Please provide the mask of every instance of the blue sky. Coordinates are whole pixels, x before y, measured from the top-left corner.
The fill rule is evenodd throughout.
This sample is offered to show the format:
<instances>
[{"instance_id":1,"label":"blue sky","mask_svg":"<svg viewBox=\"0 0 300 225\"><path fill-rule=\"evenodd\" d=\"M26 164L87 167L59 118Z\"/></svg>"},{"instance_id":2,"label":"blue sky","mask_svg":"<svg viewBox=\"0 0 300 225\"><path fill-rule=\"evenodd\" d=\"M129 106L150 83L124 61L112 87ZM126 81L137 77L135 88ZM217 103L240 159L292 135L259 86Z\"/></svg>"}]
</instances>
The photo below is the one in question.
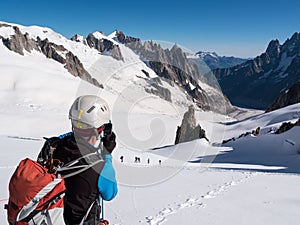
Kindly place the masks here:
<instances>
[{"instance_id":1,"label":"blue sky","mask_svg":"<svg viewBox=\"0 0 300 225\"><path fill-rule=\"evenodd\" d=\"M143 40L155 40L176 43L194 52L199 50L214 51L221 55L231 55L245 57L252 57L260 54L265 50L270 40L277 39L282 43L295 32L300 32L300 2L296 0L254 0L250 1L240 0L209 0L203 1L199 0L171 1L167 0L137 1L124 0L120 1L99 0L73 1L54 0L50 1L24 0L0 0L0 20L25 25L36 25L49 27L68 38L77 33L85 36L89 33L96 31L102 31L106 34L113 32L116 28L128 35L139 37Z\"/></svg>"}]
</instances>

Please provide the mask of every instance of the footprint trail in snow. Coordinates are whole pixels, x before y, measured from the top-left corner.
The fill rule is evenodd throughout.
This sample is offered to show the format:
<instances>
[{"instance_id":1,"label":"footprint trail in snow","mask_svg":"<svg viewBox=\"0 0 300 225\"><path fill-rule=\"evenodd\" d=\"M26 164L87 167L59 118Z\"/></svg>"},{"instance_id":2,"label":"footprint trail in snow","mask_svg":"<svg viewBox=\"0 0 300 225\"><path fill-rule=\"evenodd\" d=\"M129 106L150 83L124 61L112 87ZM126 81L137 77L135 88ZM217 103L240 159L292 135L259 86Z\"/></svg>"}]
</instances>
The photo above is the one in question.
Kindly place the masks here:
<instances>
[{"instance_id":1,"label":"footprint trail in snow","mask_svg":"<svg viewBox=\"0 0 300 225\"><path fill-rule=\"evenodd\" d=\"M221 185L216 188L209 191L205 194L203 195L199 198L193 198L191 197L186 199L184 202L180 203L174 203L174 207L167 207L158 212L158 214L154 216L150 216L146 217L146 222L150 225L160 225L167 221L167 217L177 213L181 210L183 210L191 207L204 208L208 200L211 199L215 198L223 193L232 187L245 182L256 174L257 173L245 172L246 176L235 181L233 180L229 182L227 182Z\"/></svg>"}]
</instances>

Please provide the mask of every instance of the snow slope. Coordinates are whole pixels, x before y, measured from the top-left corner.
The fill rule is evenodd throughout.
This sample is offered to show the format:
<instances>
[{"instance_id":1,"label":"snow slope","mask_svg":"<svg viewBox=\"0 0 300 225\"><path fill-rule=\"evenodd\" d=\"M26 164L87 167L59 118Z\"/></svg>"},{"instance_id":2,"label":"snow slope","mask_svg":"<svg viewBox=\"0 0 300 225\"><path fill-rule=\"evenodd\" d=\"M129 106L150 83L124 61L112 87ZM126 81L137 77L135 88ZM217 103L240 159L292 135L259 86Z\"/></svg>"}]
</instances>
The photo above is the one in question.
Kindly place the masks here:
<instances>
[{"instance_id":1,"label":"snow slope","mask_svg":"<svg viewBox=\"0 0 300 225\"><path fill-rule=\"evenodd\" d=\"M115 224L176 224L180 223L189 224L250 224L296 224L297 213L300 208L299 203L299 191L297 187L300 183L299 171L300 155L296 152L300 150L300 142L299 138L300 127L296 127L282 134L264 133L260 136L248 136L228 143L223 147L214 148L203 142L195 141L177 146L175 150L190 153L189 150L194 149L192 158L196 156L192 161L194 163L177 164L173 165L178 170L175 175L158 183L141 187L133 184L122 187L119 196L115 201L108 203L106 209L107 213ZM225 126L230 130L241 133L248 129L252 121L253 128L260 124L265 131L270 124L275 125L281 122L293 120L300 108L298 104L267 114L257 116L241 122ZM168 155L174 150L175 146L170 146L154 151L154 155L162 157ZM168 163L160 165L161 172L170 167ZM142 157L142 166L146 166L147 157ZM144 180L134 174L136 179ZM157 174L153 172L154 177L159 178ZM123 208L124 202L128 207ZM120 163L116 162L117 169ZM158 158L154 158L156 164ZM124 153L126 159L128 155Z\"/></svg>"},{"instance_id":2,"label":"snow slope","mask_svg":"<svg viewBox=\"0 0 300 225\"><path fill-rule=\"evenodd\" d=\"M90 73L92 77L96 78L98 82L104 85L104 88L110 90L115 97L111 100L116 100L116 97L132 98L131 93L139 93L137 99L130 99L134 102L140 98L157 97L153 95L145 92L145 87L149 86L149 82L151 78L156 78L157 76L154 71L147 66L132 50L122 44L117 42L114 40L115 32L107 36L99 32L94 32L93 35L97 38L104 38L119 46L124 60L117 60L107 54L101 54L96 50L80 42L72 41L57 33L49 28L36 26L25 26L3 22L0 22L6 24L13 26L17 26L23 34L27 33L29 37L35 40L39 37L42 40L47 38L51 42L57 45L62 45L76 56L77 56L82 63L85 69ZM186 106L193 103L192 101L187 99L187 95L175 85L174 87L162 80L162 86L169 89L171 92L173 102L171 103L179 107ZM0 27L0 35L5 38L8 38L15 33L13 27L4 27ZM45 58L43 54L35 52L35 51L31 54L25 51L25 53L29 58L35 54ZM83 89L90 88L80 84L79 89ZM208 88L210 92L212 88L206 85L202 88ZM147 72L150 75L147 77L143 71ZM5 48L2 43L0 47ZM4 49L5 53L9 51ZM36 61L32 58L32 62ZM64 71L64 75L68 72ZM83 90L78 90L79 92Z\"/></svg>"},{"instance_id":3,"label":"snow slope","mask_svg":"<svg viewBox=\"0 0 300 225\"><path fill-rule=\"evenodd\" d=\"M270 113L253 116L240 122L232 118L210 112L197 111L196 116L198 121L206 131L210 142L199 140L174 146L176 128L181 122L182 114L186 109L185 104L179 104L186 99L180 92L173 89L175 104L171 104L146 93L142 89L144 81L135 75L144 67L129 50L121 47L122 53L127 54L128 64L116 64L111 57L99 55L77 44L57 35L52 31L45 28L49 36L57 43L61 42L79 54L89 55L84 63L94 75L98 73L105 81L105 89L98 89L70 75L61 64L49 59L37 52L27 53L23 56L10 51L0 43L0 125L0 145L2 149L0 153L0 208L7 202L9 178L20 160L26 157L35 158L43 144L42 137L56 135L70 131L68 109L77 95L91 93L105 97L113 110L112 117L118 144L113 154L119 187L119 193L116 199L105 204L105 214L112 225L169 224L191 224L224 225L241 224L248 225L259 224L268 225L297 224L300 196L299 186L300 182L299 172L300 156L297 152L300 146L299 135L300 129L296 127L285 133L278 135L267 133L271 128L276 129L282 122L298 120L300 113L300 105L296 104ZM247 136L221 146L222 140L238 136L242 133L253 130L261 126L262 136ZM0 224L7 224L5 210L0 210ZM23 28L32 35L39 27ZM141 163L133 163L136 156L141 158ZM119 157L124 155L124 162L120 163ZM104 68L99 68L102 60ZM40 35L45 34L42 29Z\"/></svg>"}]
</instances>

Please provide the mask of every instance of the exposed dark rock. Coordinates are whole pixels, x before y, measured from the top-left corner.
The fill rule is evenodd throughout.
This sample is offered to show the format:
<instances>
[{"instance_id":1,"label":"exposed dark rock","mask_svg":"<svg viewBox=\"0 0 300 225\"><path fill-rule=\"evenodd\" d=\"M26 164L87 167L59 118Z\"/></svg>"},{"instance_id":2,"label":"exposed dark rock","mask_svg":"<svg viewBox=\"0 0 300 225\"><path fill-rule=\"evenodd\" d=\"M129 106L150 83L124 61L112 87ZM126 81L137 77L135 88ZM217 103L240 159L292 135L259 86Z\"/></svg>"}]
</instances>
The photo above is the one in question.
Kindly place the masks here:
<instances>
[{"instance_id":1,"label":"exposed dark rock","mask_svg":"<svg viewBox=\"0 0 300 225\"><path fill-rule=\"evenodd\" d=\"M253 133L254 132L247 132L242 134L237 138L245 137Z\"/></svg>"},{"instance_id":2,"label":"exposed dark rock","mask_svg":"<svg viewBox=\"0 0 300 225\"><path fill-rule=\"evenodd\" d=\"M65 67L69 72L75 76L85 76L86 71L83 69L83 65L82 64L77 57L78 56L74 56L72 53L68 52L66 55L66 61L68 62L65 66Z\"/></svg>"},{"instance_id":3,"label":"exposed dark rock","mask_svg":"<svg viewBox=\"0 0 300 225\"><path fill-rule=\"evenodd\" d=\"M81 36L77 34L73 35L75 36L72 36L70 40L77 42L81 42L85 45L87 45L87 43L86 39Z\"/></svg>"},{"instance_id":4,"label":"exposed dark rock","mask_svg":"<svg viewBox=\"0 0 300 225\"><path fill-rule=\"evenodd\" d=\"M282 45L276 40L271 41L267 47L266 52L255 58L239 65L230 68L222 69L217 69L213 71L218 80L223 92L230 100L233 104L242 107L262 109L265 109L271 105L280 94L285 92L290 87L300 80L300 37L299 33L296 33Z\"/></svg>"},{"instance_id":5,"label":"exposed dark rock","mask_svg":"<svg viewBox=\"0 0 300 225\"><path fill-rule=\"evenodd\" d=\"M180 136L181 132L181 127L179 126L177 126L176 134L175 141L175 145L179 143Z\"/></svg>"},{"instance_id":6,"label":"exposed dark rock","mask_svg":"<svg viewBox=\"0 0 300 225\"><path fill-rule=\"evenodd\" d=\"M13 51L22 55L24 55L23 49L24 51L24 49L29 52L30 52L34 49L38 51L39 51L39 49L37 43L32 39L31 39L27 33L23 34L21 32L18 27L14 26L13 28L15 32L16 33L9 38L3 38L2 41L5 46L9 49Z\"/></svg>"},{"instance_id":7,"label":"exposed dark rock","mask_svg":"<svg viewBox=\"0 0 300 225\"><path fill-rule=\"evenodd\" d=\"M192 98L197 100L197 103L201 109L205 110L209 110L211 109L210 106L207 94L198 89L195 89L189 92L189 94L190 94Z\"/></svg>"},{"instance_id":8,"label":"exposed dark rock","mask_svg":"<svg viewBox=\"0 0 300 225\"><path fill-rule=\"evenodd\" d=\"M91 76L84 68L77 56L73 55L73 53L69 52L66 55L66 63L65 67L69 72L75 76L77 76L84 80L85 80L95 85L95 86L103 88L103 86L99 84L97 80L91 77Z\"/></svg>"},{"instance_id":9,"label":"exposed dark rock","mask_svg":"<svg viewBox=\"0 0 300 225\"><path fill-rule=\"evenodd\" d=\"M100 52L105 54L109 54L114 58L118 60L124 60L119 46L115 44L111 41L106 39L97 39L94 35L90 33L87 38L87 43L90 48L94 48L98 50Z\"/></svg>"},{"instance_id":10,"label":"exposed dark rock","mask_svg":"<svg viewBox=\"0 0 300 225\"><path fill-rule=\"evenodd\" d=\"M148 72L143 69L141 71L149 78L150 77Z\"/></svg>"},{"instance_id":11,"label":"exposed dark rock","mask_svg":"<svg viewBox=\"0 0 300 225\"><path fill-rule=\"evenodd\" d=\"M203 130L199 124L197 126L196 121L195 114L195 110L193 106L189 106L189 108L187 112L184 115L181 126L178 126L177 129L176 133L175 144L186 142L194 140L201 138L205 138L208 142L208 140L206 137L205 130Z\"/></svg>"},{"instance_id":12,"label":"exposed dark rock","mask_svg":"<svg viewBox=\"0 0 300 225\"><path fill-rule=\"evenodd\" d=\"M94 78L92 78L91 83L100 88L104 88L103 84L101 84Z\"/></svg>"},{"instance_id":13,"label":"exposed dark rock","mask_svg":"<svg viewBox=\"0 0 300 225\"><path fill-rule=\"evenodd\" d=\"M112 49L110 51L110 55L114 58L118 60L124 60L124 59L121 53L120 47L117 45L113 45Z\"/></svg>"},{"instance_id":14,"label":"exposed dark rock","mask_svg":"<svg viewBox=\"0 0 300 225\"><path fill-rule=\"evenodd\" d=\"M254 130L253 129L251 133L255 136L259 136L260 135L260 131L261 129L262 128L258 127Z\"/></svg>"},{"instance_id":15,"label":"exposed dark rock","mask_svg":"<svg viewBox=\"0 0 300 225\"><path fill-rule=\"evenodd\" d=\"M141 59L152 69L154 70L157 75L169 81L170 85L177 85L187 94L187 98L192 98L195 103L204 110L215 110L220 113L226 114L233 109L229 101L217 89L213 92L208 93L200 87L199 82L207 83L205 78L197 71L197 66L190 62L189 61L182 49L175 45L170 49L163 49L160 45L150 41L146 41L142 44L140 40L127 42L127 46L131 48L136 54L140 55ZM125 43L124 34L120 34L119 40ZM220 104L222 105L215 105Z\"/></svg>"},{"instance_id":16,"label":"exposed dark rock","mask_svg":"<svg viewBox=\"0 0 300 225\"><path fill-rule=\"evenodd\" d=\"M162 78L158 77L154 77L156 78L151 78L150 81L150 83L154 83L158 85L162 85ZM165 79L164 81L166 81Z\"/></svg>"},{"instance_id":17,"label":"exposed dark rock","mask_svg":"<svg viewBox=\"0 0 300 225\"><path fill-rule=\"evenodd\" d=\"M103 86L101 85L93 78L91 76L84 68L82 63L80 61L77 56L75 56L72 52L68 51L65 47L61 45L57 45L48 41L48 39L42 40L41 41L39 37L37 40L42 51L46 57L51 58L61 63L61 64L65 64L65 67L72 75L80 77L80 78L89 82L93 84L98 87L102 87L103 89ZM66 58L65 58L58 52L62 53L63 52L67 54L65 54Z\"/></svg>"},{"instance_id":18,"label":"exposed dark rock","mask_svg":"<svg viewBox=\"0 0 300 225\"><path fill-rule=\"evenodd\" d=\"M0 23L0 27L11 27L11 25L3 23Z\"/></svg>"},{"instance_id":19,"label":"exposed dark rock","mask_svg":"<svg viewBox=\"0 0 300 225\"><path fill-rule=\"evenodd\" d=\"M276 39L277 40L272 40L269 44L266 50L266 52L270 58L271 60L275 60L279 58L281 50L281 46L278 40Z\"/></svg>"},{"instance_id":20,"label":"exposed dark rock","mask_svg":"<svg viewBox=\"0 0 300 225\"><path fill-rule=\"evenodd\" d=\"M116 31L117 40L121 43L124 44L126 43L126 37L124 33L122 32Z\"/></svg>"},{"instance_id":21,"label":"exposed dark rock","mask_svg":"<svg viewBox=\"0 0 300 225\"><path fill-rule=\"evenodd\" d=\"M294 123L289 122L285 122L281 124L281 125L277 130L275 133L276 134L280 134L285 132L291 129L296 126L300 126L300 119L298 119L298 121ZM248 132L241 134L238 138L246 137L247 136L251 134L255 136L259 136L261 133L261 129L262 128L258 127L254 130L251 131L253 132ZM235 141L236 139L234 136L233 138L225 140L222 141L222 145L223 144L227 143L231 141ZM273 132L273 128L269 128L271 129L268 132L268 133Z\"/></svg>"},{"instance_id":22,"label":"exposed dark rock","mask_svg":"<svg viewBox=\"0 0 300 225\"><path fill-rule=\"evenodd\" d=\"M235 140L234 136L233 138L225 140L222 141L222 144L225 144L232 141L236 141Z\"/></svg>"},{"instance_id":23,"label":"exposed dark rock","mask_svg":"<svg viewBox=\"0 0 300 225\"><path fill-rule=\"evenodd\" d=\"M47 39L42 40L37 36L37 40L31 39L28 33L22 34L18 27L14 26L13 28L16 34L10 36L10 38L2 38L2 41L7 48L17 53L24 55L24 48L28 52L35 50L41 52L48 58L50 58L62 64L65 64L65 68L73 75L78 77L91 83L98 87L103 87L96 79L92 78L90 74L85 70L82 64L78 58L71 52L67 50L64 46L60 45L55 45L57 44L51 42ZM66 55L65 59L62 55ZM1 24L2 27L6 25Z\"/></svg>"},{"instance_id":24,"label":"exposed dark rock","mask_svg":"<svg viewBox=\"0 0 300 225\"><path fill-rule=\"evenodd\" d=\"M125 34L123 32L116 30L117 41L123 44L125 44L133 42L139 42L140 40L139 38L135 38L130 36L125 36Z\"/></svg>"},{"instance_id":25,"label":"exposed dark rock","mask_svg":"<svg viewBox=\"0 0 300 225\"><path fill-rule=\"evenodd\" d=\"M102 43L103 48L102 52L107 51L111 51L114 47L115 46L114 43L109 40L105 39L101 40L100 39L100 43Z\"/></svg>"},{"instance_id":26,"label":"exposed dark rock","mask_svg":"<svg viewBox=\"0 0 300 225\"><path fill-rule=\"evenodd\" d=\"M287 52L287 56L293 56L297 54L299 54L300 50L300 33L296 32L296 34L295 32L291 38L286 40L286 41L282 46L282 50L283 52Z\"/></svg>"},{"instance_id":27,"label":"exposed dark rock","mask_svg":"<svg viewBox=\"0 0 300 225\"><path fill-rule=\"evenodd\" d=\"M295 84L289 89L282 94L275 100L271 106L270 105L266 111L267 112L274 111L274 110L282 108L293 104L300 103L300 82L299 82Z\"/></svg>"},{"instance_id":28,"label":"exposed dark rock","mask_svg":"<svg viewBox=\"0 0 300 225\"><path fill-rule=\"evenodd\" d=\"M207 95L205 91L190 77L182 70L177 67L164 63L152 61L148 63L154 71L161 77L166 79L176 84L187 92L198 105L198 106L204 110L210 110L210 103L207 97ZM190 78L190 83L194 83L196 88L192 90L191 91L190 86L188 82Z\"/></svg>"},{"instance_id":29,"label":"exposed dark rock","mask_svg":"<svg viewBox=\"0 0 300 225\"><path fill-rule=\"evenodd\" d=\"M61 45L59 46L55 44L48 41L48 39L41 40L38 36L37 41L38 43L42 52L47 58L51 58L61 63L61 64L65 64L66 63L66 59L59 54L58 52L64 52L68 50ZM72 74L75 76L76 76L75 74L71 73Z\"/></svg>"},{"instance_id":30,"label":"exposed dark rock","mask_svg":"<svg viewBox=\"0 0 300 225\"><path fill-rule=\"evenodd\" d=\"M147 92L158 96L163 99L167 101L172 102L171 95L171 94L170 90L161 86L162 84L162 83L159 78L155 79L156 78L152 79L148 82L150 85L150 87L146 87L145 90Z\"/></svg>"},{"instance_id":31,"label":"exposed dark rock","mask_svg":"<svg viewBox=\"0 0 300 225\"><path fill-rule=\"evenodd\" d=\"M234 141L240 138L245 137L251 134L255 136L259 136L261 134L260 131L261 133L261 128L259 127L255 128L257 129L250 131L252 132L247 132L240 134L238 138L235 137L228 139L222 141L222 144L225 144L229 142Z\"/></svg>"},{"instance_id":32,"label":"exposed dark rock","mask_svg":"<svg viewBox=\"0 0 300 225\"><path fill-rule=\"evenodd\" d=\"M285 132L291 129L296 126L300 126L300 118L296 123L286 122L283 123L275 133L278 134L284 133Z\"/></svg>"},{"instance_id":33,"label":"exposed dark rock","mask_svg":"<svg viewBox=\"0 0 300 225\"><path fill-rule=\"evenodd\" d=\"M87 41L87 43L90 48L94 48L98 50L98 51L102 53L104 50L104 48L103 41L102 41L98 39L92 34L90 33L86 39Z\"/></svg>"}]
</instances>

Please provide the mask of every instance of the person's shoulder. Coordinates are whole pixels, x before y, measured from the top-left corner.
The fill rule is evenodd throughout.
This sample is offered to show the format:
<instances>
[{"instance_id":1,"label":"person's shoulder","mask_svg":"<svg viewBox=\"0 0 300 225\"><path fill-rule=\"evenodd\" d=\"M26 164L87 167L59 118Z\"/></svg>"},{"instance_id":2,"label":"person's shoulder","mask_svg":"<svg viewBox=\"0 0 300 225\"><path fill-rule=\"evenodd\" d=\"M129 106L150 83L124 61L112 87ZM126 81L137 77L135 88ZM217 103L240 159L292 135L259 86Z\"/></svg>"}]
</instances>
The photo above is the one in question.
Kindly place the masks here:
<instances>
[{"instance_id":1,"label":"person's shoulder","mask_svg":"<svg viewBox=\"0 0 300 225\"><path fill-rule=\"evenodd\" d=\"M56 155L57 149L61 149L65 145L66 139L70 138L72 134L73 133L67 133L62 135L49 137L44 137L45 141L39 154L37 160L42 164L47 163L45 162L49 159L49 155L52 154L51 151L54 151Z\"/></svg>"},{"instance_id":2,"label":"person's shoulder","mask_svg":"<svg viewBox=\"0 0 300 225\"><path fill-rule=\"evenodd\" d=\"M74 132L69 132L62 134L57 137L58 138L61 140L68 139L72 138L74 136L73 133Z\"/></svg>"},{"instance_id":3,"label":"person's shoulder","mask_svg":"<svg viewBox=\"0 0 300 225\"><path fill-rule=\"evenodd\" d=\"M64 143L65 142L69 141L73 137L73 133L71 132L70 132L56 136L54 136L47 138L49 137L44 137L45 141L45 145L48 145L50 148L50 146L55 148L56 147Z\"/></svg>"}]
</instances>

